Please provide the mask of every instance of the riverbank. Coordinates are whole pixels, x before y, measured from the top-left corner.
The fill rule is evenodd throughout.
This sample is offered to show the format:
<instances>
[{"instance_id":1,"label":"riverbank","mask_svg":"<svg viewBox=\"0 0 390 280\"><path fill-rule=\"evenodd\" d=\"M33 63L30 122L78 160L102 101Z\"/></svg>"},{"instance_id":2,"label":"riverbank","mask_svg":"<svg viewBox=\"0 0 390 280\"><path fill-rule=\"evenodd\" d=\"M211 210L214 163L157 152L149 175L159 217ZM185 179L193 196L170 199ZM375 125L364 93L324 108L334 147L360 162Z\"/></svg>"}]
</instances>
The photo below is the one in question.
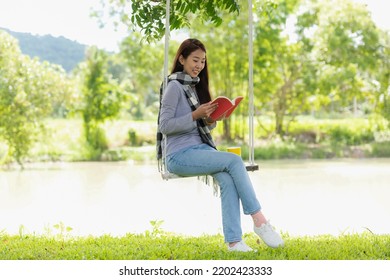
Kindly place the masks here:
<instances>
[{"instance_id":1,"label":"riverbank","mask_svg":"<svg viewBox=\"0 0 390 280\"><path fill-rule=\"evenodd\" d=\"M265 133L264 129L272 130L272 123L268 120L255 127L254 140L254 154L255 160L287 159L324 159L347 158L369 158L390 157L390 132L387 121L380 119L368 119L362 118L317 120L305 118L291 126L289 133L283 137L278 137ZM41 162L60 161L64 162L89 161L89 152L83 136L82 121L77 119L51 119L45 121L45 128L36 140L28 155L24 157L23 162ZM155 160L155 137L156 125L155 121L140 121L117 120L105 123L104 129L109 147L103 152L98 160L105 161L131 161L147 163ZM229 146L241 146L243 158L248 158L248 142L246 133L241 134L248 129L232 130L233 134L238 136L234 140L226 143L221 124L213 133L218 149L225 150ZM0 165L8 161L6 157L8 147L0 141ZM233 128L238 127L234 123Z\"/></svg>"},{"instance_id":2,"label":"riverbank","mask_svg":"<svg viewBox=\"0 0 390 280\"><path fill-rule=\"evenodd\" d=\"M300 117L289 126L289 132L283 137L272 135L273 127L273 121L268 118L262 118L256 119L254 134L254 160L291 159L324 159L347 158L385 158L390 157L390 133L388 121L378 116L372 116L359 118L325 119L319 119L307 117ZM147 163L155 160L155 143L156 121L134 121L116 120L106 124L105 129L109 147L101 156L102 161L125 161L130 160ZM48 158L54 160L60 159L71 160L89 160L85 156L85 146L82 139L82 125L80 121L74 120L52 120L47 123L51 133L52 141L48 141L48 138L42 139L39 143L48 143L44 146L38 144L33 152L35 160ZM232 120L230 132L234 136L235 141L226 142L222 123L212 133L219 150L225 150L229 146L241 146L243 159L248 158L248 132L247 123L242 119ZM56 142L61 145L56 145L60 150L52 145Z\"/></svg>"}]
</instances>

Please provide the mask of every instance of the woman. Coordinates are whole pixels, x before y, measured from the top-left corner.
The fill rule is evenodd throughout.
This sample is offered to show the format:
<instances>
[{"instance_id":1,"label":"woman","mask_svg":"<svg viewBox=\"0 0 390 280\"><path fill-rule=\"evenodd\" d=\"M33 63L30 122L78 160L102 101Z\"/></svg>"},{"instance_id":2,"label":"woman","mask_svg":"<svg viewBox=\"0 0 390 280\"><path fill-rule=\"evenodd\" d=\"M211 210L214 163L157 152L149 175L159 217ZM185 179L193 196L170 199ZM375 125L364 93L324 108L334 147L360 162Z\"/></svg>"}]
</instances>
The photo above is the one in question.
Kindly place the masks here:
<instances>
[{"instance_id":1,"label":"woman","mask_svg":"<svg viewBox=\"0 0 390 280\"><path fill-rule=\"evenodd\" d=\"M159 131L167 137L165 150L167 169L171 172L181 176L211 175L219 185L221 197L223 232L229 251L239 251L243 252L254 251L242 239L242 233L240 217L240 200L245 214L251 216L254 223L254 231L269 247L277 247L285 245L283 241L266 219L263 214L244 164L240 157L232 153L217 151L213 142L210 132L217 125L208 118L216 108L211 102L209 87L208 72L205 46L198 39L187 39L180 46L175 57L171 74L168 79L168 83L162 98L159 119Z\"/></svg>"}]
</instances>

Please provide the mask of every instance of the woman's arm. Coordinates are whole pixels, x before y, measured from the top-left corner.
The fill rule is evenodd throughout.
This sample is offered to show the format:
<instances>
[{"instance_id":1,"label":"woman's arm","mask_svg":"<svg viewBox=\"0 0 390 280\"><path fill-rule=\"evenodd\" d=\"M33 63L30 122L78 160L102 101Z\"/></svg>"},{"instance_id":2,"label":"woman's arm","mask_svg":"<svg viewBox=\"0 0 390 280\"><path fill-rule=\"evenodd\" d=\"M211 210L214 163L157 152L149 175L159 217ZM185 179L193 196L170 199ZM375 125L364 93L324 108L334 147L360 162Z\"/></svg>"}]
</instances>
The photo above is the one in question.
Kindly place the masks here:
<instances>
[{"instance_id":1,"label":"woman's arm","mask_svg":"<svg viewBox=\"0 0 390 280\"><path fill-rule=\"evenodd\" d=\"M184 133L193 130L196 126L196 122L193 118L192 112L180 83L175 81L169 82L162 99L162 103L160 113L160 130L162 133L167 135Z\"/></svg>"}]
</instances>

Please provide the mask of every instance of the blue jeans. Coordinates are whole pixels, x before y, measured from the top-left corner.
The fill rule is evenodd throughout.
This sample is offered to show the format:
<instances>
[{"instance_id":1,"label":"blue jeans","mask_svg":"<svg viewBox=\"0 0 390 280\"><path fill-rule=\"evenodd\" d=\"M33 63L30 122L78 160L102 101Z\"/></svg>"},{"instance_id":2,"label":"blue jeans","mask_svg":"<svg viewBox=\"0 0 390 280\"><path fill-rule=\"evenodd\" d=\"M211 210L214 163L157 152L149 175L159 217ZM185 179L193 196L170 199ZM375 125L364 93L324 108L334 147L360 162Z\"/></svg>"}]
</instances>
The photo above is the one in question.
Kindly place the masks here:
<instances>
[{"instance_id":1,"label":"blue jeans","mask_svg":"<svg viewBox=\"0 0 390 280\"><path fill-rule=\"evenodd\" d=\"M242 234L240 214L240 200L243 208L244 214L249 215L260 211L261 207L254 190L248 174L245 165L240 156L227 152L217 151L206 144L202 144L183 149L171 155L167 156L167 169L171 172L181 176L187 176L210 175L217 181L220 188L221 196L222 220L225 242L234 242L242 240Z\"/></svg>"}]
</instances>

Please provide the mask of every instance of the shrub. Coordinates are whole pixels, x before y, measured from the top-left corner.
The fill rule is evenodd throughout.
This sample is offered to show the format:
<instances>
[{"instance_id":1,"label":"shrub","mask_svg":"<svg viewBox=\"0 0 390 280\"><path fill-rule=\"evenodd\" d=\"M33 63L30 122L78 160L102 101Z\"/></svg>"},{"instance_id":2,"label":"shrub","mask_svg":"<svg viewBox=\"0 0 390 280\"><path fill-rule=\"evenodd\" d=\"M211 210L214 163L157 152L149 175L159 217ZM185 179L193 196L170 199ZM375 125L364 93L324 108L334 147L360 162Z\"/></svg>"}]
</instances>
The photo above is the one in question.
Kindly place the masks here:
<instances>
[{"instance_id":1,"label":"shrub","mask_svg":"<svg viewBox=\"0 0 390 280\"><path fill-rule=\"evenodd\" d=\"M379 157L390 157L390 141L386 141L388 142L373 143L372 146L372 156Z\"/></svg>"}]
</instances>

